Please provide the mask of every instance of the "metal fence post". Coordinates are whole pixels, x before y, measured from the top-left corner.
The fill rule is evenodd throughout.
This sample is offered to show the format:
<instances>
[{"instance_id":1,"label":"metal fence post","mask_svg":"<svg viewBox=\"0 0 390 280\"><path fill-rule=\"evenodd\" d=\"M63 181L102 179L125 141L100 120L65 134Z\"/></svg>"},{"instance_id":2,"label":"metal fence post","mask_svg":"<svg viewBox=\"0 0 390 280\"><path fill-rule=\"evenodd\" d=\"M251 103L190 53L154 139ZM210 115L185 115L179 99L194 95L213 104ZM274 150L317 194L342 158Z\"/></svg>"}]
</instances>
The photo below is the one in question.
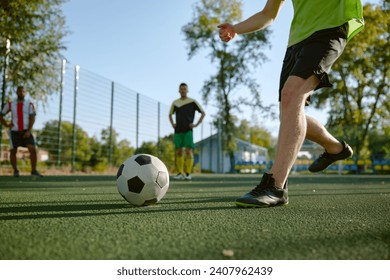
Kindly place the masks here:
<instances>
[{"instance_id":1,"label":"metal fence post","mask_svg":"<svg viewBox=\"0 0 390 280\"><path fill-rule=\"evenodd\" d=\"M72 156L71 171L74 172L75 170L76 149L76 118L77 98L78 88L79 72L80 66L76 64L75 68L74 87L74 99L73 118L73 132L72 151Z\"/></svg>"},{"instance_id":2,"label":"metal fence post","mask_svg":"<svg viewBox=\"0 0 390 280\"><path fill-rule=\"evenodd\" d=\"M202 173L202 165L203 155L202 157L203 151L203 144L204 144L203 140L204 140L203 132L204 126L202 121L201 126L201 137L199 151L199 172Z\"/></svg>"},{"instance_id":3,"label":"metal fence post","mask_svg":"<svg viewBox=\"0 0 390 280\"><path fill-rule=\"evenodd\" d=\"M218 173L222 173L221 170L221 157L223 153L222 152L222 126L220 117L218 120L218 130L217 134L218 136L217 140L218 138L217 159L217 167Z\"/></svg>"},{"instance_id":4,"label":"metal fence post","mask_svg":"<svg viewBox=\"0 0 390 280\"><path fill-rule=\"evenodd\" d=\"M209 171L212 171L213 170L212 166L213 160L213 148L212 150L213 146L212 142L213 140L212 129L212 125L213 125L211 121L210 124L210 133L209 150Z\"/></svg>"},{"instance_id":5,"label":"metal fence post","mask_svg":"<svg viewBox=\"0 0 390 280\"><path fill-rule=\"evenodd\" d=\"M62 61L60 83L59 110L58 132L58 142L57 161L57 166L60 166L61 164L62 141L62 109L63 97L64 79L66 68L66 61L64 58Z\"/></svg>"},{"instance_id":6,"label":"metal fence post","mask_svg":"<svg viewBox=\"0 0 390 280\"><path fill-rule=\"evenodd\" d=\"M140 95L141 94L137 93L136 102L136 149L140 148L139 147L139 109Z\"/></svg>"},{"instance_id":7,"label":"metal fence post","mask_svg":"<svg viewBox=\"0 0 390 280\"><path fill-rule=\"evenodd\" d=\"M11 43L9 39L6 39L6 48L4 57L3 72L3 73L2 94L0 110L2 110L5 102L6 90L7 69L8 65L8 54L10 50L10 47ZM1 123L0 125L0 159L1 159L2 153L3 127Z\"/></svg>"},{"instance_id":8,"label":"metal fence post","mask_svg":"<svg viewBox=\"0 0 390 280\"><path fill-rule=\"evenodd\" d=\"M158 102L158 106L157 111L158 109L157 125L157 155L159 158L160 154L160 123L161 119L159 118L161 118L160 113L161 111L160 106L160 102Z\"/></svg>"},{"instance_id":9,"label":"metal fence post","mask_svg":"<svg viewBox=\"0 0 390 280\"><path fill-rule=\"evenodd\" d=\"M109 144L109 165L112 166L113 164L112 160L113 160L112 154L113 150L113 119L114 101L115 84L112 80L111 87L111 104L110 121L110 125Z\"/></svg>"}]
</instances>

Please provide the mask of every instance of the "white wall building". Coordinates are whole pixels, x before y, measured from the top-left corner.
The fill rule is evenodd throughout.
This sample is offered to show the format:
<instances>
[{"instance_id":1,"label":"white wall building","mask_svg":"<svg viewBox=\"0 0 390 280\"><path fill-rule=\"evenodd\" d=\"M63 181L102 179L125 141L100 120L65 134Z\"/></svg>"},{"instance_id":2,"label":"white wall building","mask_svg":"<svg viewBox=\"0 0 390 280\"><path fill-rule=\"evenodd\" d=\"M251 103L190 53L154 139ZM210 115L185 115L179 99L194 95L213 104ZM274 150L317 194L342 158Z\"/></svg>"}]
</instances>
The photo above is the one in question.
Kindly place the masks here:
<instances>
[{"instance_id":1,"label":"white wall building","mask_svg":"<svg viewBox=\"0 0 390 280\"><path fill-rule=\"evenodd\" d=\"M197 160L199 164L200 170L208 171L216 173L230 173L232 165L228 153L222 151L222 143L220 138L218 134L215 134L199 142L195 143L195 147L199 150L199 156ZM263 147L258 146L242 140L235 138L237 145L237 150L235 153L235 160L234 164L240 163L259 163L261 164L267 161L268 153L268 149Z\"/></svg>"}]
</instances>

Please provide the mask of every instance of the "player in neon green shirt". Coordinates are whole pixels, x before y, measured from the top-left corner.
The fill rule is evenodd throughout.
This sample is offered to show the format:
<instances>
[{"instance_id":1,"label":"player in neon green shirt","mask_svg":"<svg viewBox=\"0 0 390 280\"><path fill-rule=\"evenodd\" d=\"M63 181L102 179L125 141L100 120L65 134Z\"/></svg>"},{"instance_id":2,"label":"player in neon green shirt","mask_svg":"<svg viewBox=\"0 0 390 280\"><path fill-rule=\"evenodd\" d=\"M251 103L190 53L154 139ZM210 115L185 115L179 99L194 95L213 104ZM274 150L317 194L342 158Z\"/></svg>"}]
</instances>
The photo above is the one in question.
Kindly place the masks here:
<instances>
[{"instance_id":1,"label":"player in neon green shirt","mask_svg":"<svg viewBox=\"0 0 390 280\"><path fill-rule=\"evenodd\" d=\"M341 26L346 23L348 23L348 32L347 37L349 39L363 28L362 6L360 0L337 0L315 1L293 0L294 13L294 17L291 25L288 46L294 45L309 37L311 35L317 31Z\"/></svg>"},{"instance_id":2,"label":"player in neon green shirt","mask_svg":"<svg viewBox=\"0 0 390 280\"><path fill-rule=\"evenodd\" d=\"M331 87L328 75L332 65L342 53L349 39L363 28L364 22L362 12L361 0L292 0L294 11L294 16L291 24L288 45L283 63L280 79L279 99L280 103L280 126L276 154L273 166L269 174L265 173L259 185L248 193L235 200L238 207L266 207L288 204L288 193L287 178L305 138L313 141L323 146L325 151L308 169L313 172L323 171L333 162L352 156L353 151L345 141L341 142L331 135L321 123L305 114L304 107L310 103L310 97L316 89L324 87ZM271 24L277 16L285 1L281 0L268 0L262 10L249 18L237 24L224 23L218 26L221 40L228 43L238 34L243 34L257 31L265 28Z\"/></svg>"}]
</instances>

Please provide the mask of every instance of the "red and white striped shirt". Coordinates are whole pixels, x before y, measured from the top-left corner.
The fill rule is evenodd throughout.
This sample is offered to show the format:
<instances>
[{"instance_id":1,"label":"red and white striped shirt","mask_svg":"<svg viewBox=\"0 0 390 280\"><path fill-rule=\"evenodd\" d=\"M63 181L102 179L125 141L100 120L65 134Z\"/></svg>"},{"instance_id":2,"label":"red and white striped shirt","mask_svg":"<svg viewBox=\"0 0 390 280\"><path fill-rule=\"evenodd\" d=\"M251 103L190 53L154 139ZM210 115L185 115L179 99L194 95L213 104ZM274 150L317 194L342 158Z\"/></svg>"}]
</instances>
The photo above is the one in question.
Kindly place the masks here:
<instances>
[{"instance_id":1,"label":"red and white striped shirt","mask_svg":"<svg viewBox=\"0 0 390 280\"><path fill-rule=\"evenodd\" d=\"M35 116L36 114L35 108L33 104L33 103L26 99L20 103L17 99L7 103L4 107L1 113L3 116L10 112L11 112L11 120L13 125L11 129L13 131L19 131L26 130L28 129L29 121L29 117L31 116Z\"/></svg>"}]
</instances>

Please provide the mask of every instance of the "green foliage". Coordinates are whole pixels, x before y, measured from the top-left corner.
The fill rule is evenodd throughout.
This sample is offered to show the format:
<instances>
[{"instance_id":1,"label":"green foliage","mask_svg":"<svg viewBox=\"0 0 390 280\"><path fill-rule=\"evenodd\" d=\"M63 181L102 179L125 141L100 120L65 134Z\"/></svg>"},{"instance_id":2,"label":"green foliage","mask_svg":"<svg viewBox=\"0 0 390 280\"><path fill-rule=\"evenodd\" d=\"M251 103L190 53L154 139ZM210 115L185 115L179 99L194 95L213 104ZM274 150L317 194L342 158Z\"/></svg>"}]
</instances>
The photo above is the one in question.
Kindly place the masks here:
<instances>
[{"instance_id":1,"label":"green foliage","mask_svg":"<svg viewBox=\"0 0 390 280\"><path fill-rule=\"evenodd\" d=\"M60 53L65 47L62 40L69 33L65 27L65 18L62 13L61 6L65 0L32 0L28 1L22 0L2 0L0 6L0 55L1 59L0 68L2 74L5 66L5 56L8 55L7 76L6 82L7 86L12 87L23 84L31 96L35 99L45 101L48 95L57 91L59 85L58 78L60 63L59 64ZM6 52L7 39L10 43L10 48L8 54ZM13 91L11 87L8 94L12 94Z\"/></svg>"},{"instance_id":2,"label":"green foliage","mask_svg":"<svg viewBox=\"0 0 390 280\"><path fill-rule=\"evenodd\" d=\"M369 149L372 153L373 156L377 159L390 159L390 125L386 126L384 129L380 131L379 130L371 131L369 133L368 138L369 146L368 144Z\"/></svg>"},{"instance_id":3,"label":"green foliage","mask_svg":"<svg viewBox=\"0 0 390 280\"><path fill-rule=\"evenodd\" d=\"M165 164L168 169L168 170L172 171L174 169L175 165L175 149L173 141L173 134L168 136L160 139L158 143L152 142L154 141L143 142L141 146L137 149L136 148L135 154L138 154L143 153L152 155L158 157Z\"/></svg>"},{"instance_id":4,"label":"green foliage","mask_svg":"<svg viewBox=\"0 0 390 280\"><path fill-rule=\"evenodd\" d=\"M168 168L174 167L175 157L175 151L172 134L161 139L157 144L151 141L144 142L136 151L129 141L125 139L118 141L118 133L112 129L112 136L110 141L110 128L102 129L100 140L95 137L89 137L87 133L80 127L76 124L75 163L75 170L82 171L93 171L102 172L107 170L109 166L118 167L129 157L135 154L144 153L150 154L158 157L165 163ZM59 146L59 122L56 120L52 120L45 123L42 129L37 132L37 141L40 148L49 152L49 164L55 165L70 166L72 159L73 129L73 123L65 121L61 125L61 143ZM112 158L110 163L110 153ZM60 155L57 154L60 150Z\"/></svg>"},{"instance_id":5,"label":"green foliage","mask_svg":"<svg viewBox=\"0 0 390 280\"><path fill-rule=\"evenodd\" d=\"M157 146L156 146L155 142L149 141L145 142L143 142L141 146L135 150L135 154L148 154L152 155L157 156L158 152Z\"/></svg>"},{"instance_id":6,"label":"green foliage","mask_svg":"<svg viewBox=\"0 0 390 280\"><path fill-rule=\"evenodd\" d=\"M134 149L129 141L125 139L118 142L117 137L118 139L118 134L113 128L111 138L110 140L110 129L109 127L106 129L102 129L101 134L101 150L102 155L100 156L107 158L107 162L109 163L110 153L112 158L112 166L120 166L126 159L134 154ZM111 146L111 151L109 150Z\"/></svg>"},{"instance_id":7,"label":"green foliage","mask_svg":"<svg viewBox=\"0 0 390 280\"><path fill-rule=\"evenodd\" d=\"M331 80L336 81L332 89L322 91L316 98L316 107L321 107L328 102L330 108L328 123L331 131L337 136L348 140L355 150L355 161L362 157L367 157L367 144L371 147L374 139L368 135L380 135L380 131L387 133L384 136L389 143L390 136L384 129L389 124L390 116L390 55L389 34L390 18L387 11L378 6L367 4L364 8L364 15L366 23L365 30L358 34L348 43L342 56L334 66L331 75Z\"/></svg>"},{"instance_id":8,"label":"green foliage","mask_svg":"<svg viewBox=\"0 0 390 280\"><path fill-rule=\"evenodd\" d=\"M80 127L76 124L76 142L75 157L76 170L89 171L94 171L103 172L109 167L110 163L109 134L109 129L103 129L101 133L101 142L95 137L88 137L88 134ZM49 162L52 164L58 164L67 166L71 165L72 158L73 124L70 122L62 122L61 129L61 143L59 146L59 133L58 129L59 123L56 119L45 123L44 127L39 131L37 131L37 140L40 148L49 151ZM117 134L113 129L112 136L112 166L120 166L126 159L134 154L134 149L127 140L122 140L117 143ZM60 151L60 159L58 156L58 151Z\"/></svg>"},{"instance_id":9,"label":"green foliage","mask_svg":"<svg viewBox=\"0 0 390 280\"><path fill-rule=\"evenodd\" d=\"M221 41L218 34L217 25L223 22L236 22L241 19L242 9L242 1L236 0L202 0L194 6L193 20L182 28L188 48L188 56L190 59L202 50L206 50L211 62L215 64L217 69L216 73L203 83L202 94L203 99L206 104L213 98L218 109L218 115L222 120L223 138L224 148L229 154L232 159L234 156L235 144L233 135L234 125L233 111L241 112L243 105L248 105L261 110L262 113L267 113L271 110L261 105L259 86L254 79L250 75L254 69L262 64L266 59L265 55L261 50L269 45L268 38L270 32L268 29L245 35L235 39L228 44ZM242 96L234 99L234 94L239 92L242 86L247 87L251 93L251 98L246 98Z\"/></svg>"},{"instance_id":10,"label":"green foliage","mask_svg":"<svg viewBox=\"0 0 390 280\"><path fill-rule=\"evenodd\" d=\"M119 141L115 146L114 144L113 153L113 166L120 166L126 159L136 153L133 151L135 150L132 146L131 148L131 143L127 140L126 139Z\"/></svg>"},{"instance_id":11,"label":"green foliage","mask_svg":"<svg viewBox=\"0 0 390 280\"><path fill-rule=\"evenodd\" d=\"M236 137L243 140L256 145L268 148L271 148L272 144L272 136L270 132L256 124L252 126L248 120L241 120L239 126L235 129L234 133Z\"/></svg>"},{"instance_id":12,"label":"green foliage","mask_svg":"<svg viewBox=\"0 0 390 280\"><path fill-rule=\"evenodd\" d=\"M37 138L40 148L50 151L49 160L57 163L58 159L57 151L60 149L59 143L58 130L59 123L56 119L45 123L44 127L41 130L37 132ZM89 165L90 160L97 160L92 158L92 150L99 151L99 148L96 147L98 141L89 139L88 134L80 127L76 124L76 142L77 148L75 152L76 161L79 165L79 168L83 168L84 166ZM64 162L70 162L72 158L73 127L72 122L62 122L61 129L62 136L61 139L60 159Z\"/></svg>"},{"instance_id":13,"label":"green foliage","mask_svg":"<svg viewBox=\"0 0 390 280\"><path fill-rule=\"evenodd\" d=\"M160 139L158 143L159 150L158 157L162 160L169 170L173 171L175 167L175 148L173 140L173 133L169 135Z\"/></svg>"}]
</instances>

